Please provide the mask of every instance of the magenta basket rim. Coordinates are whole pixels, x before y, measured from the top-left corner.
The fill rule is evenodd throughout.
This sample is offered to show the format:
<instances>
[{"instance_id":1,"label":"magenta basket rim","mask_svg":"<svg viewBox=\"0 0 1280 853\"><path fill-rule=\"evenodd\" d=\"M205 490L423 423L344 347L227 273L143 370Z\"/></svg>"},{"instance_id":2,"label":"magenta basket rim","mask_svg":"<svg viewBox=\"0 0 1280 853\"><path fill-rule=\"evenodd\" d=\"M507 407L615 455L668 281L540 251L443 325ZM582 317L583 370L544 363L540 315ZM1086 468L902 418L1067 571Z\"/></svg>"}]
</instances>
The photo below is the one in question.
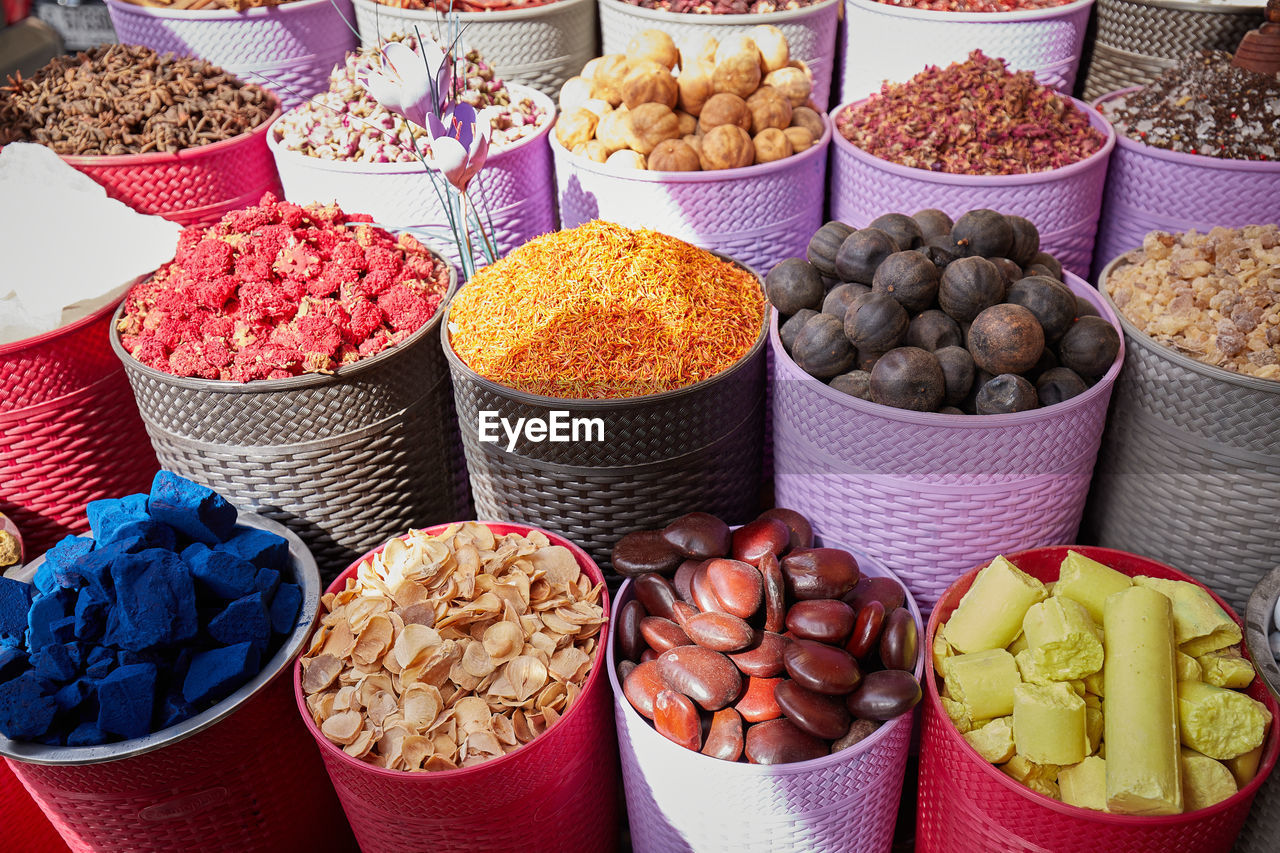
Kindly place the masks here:
<instances>
[{"instance_id":1,"label":"magenta basket rim","mask_svg":"<svg viewBox=\"0 0 1280 853\"><path fill-rule=\"evenodd\" d=\"M165 20L203 20L224 22L284 16L321 6L332 7L334 0L291 0L271 6L249 7L243 10L227 9L176 9L164 6L146 6L126 0L105 0L107 6L113 10L119 10L139 16Z\"/></svg>"},{"instance_id":2,"label":"magenta basket rim","mask_svg":"<svg viewBox=\"0 0 1280 853\"><path fill-rule=\"evenodd\" d=\"M936 19L943 22L956 23L984 22L991 23L1022 22L1062 17L1093 5L1096 0L1075 0L1064 5L1042 9L1024 10L1009 12L959 12L924 10L881 3L874 0L845 0L847 5L898 17L926 20Z\"/></svg>"},{"instance_id":3,"label":"magenta basket rim","mask_svg":"<svg viewBox=\"0 0 1280 853\"><path fill-rule=\"evenodd\" d=\"M1273 717L1258 772L1250 782L1230 797L1206 808L1164 816L1120 815L1070 805L1036 792L1013 779L980 756L951 723L942 705L930 652L925 665L924 701L930 712L941 715L945 737L953 748L960 748L972 763L980 764L983 775L1035 805L1046 808L1072 819L1123 828L1173 828L1216 816L1234 808L1246 797L1251 798L1271 774L1280 753L1280 731L1276 728L1280 715L1280 705L1262 682L1263 703ZM1210 588L1182 571L1153 559L1117 549L1072 544L1034 548L1003 555L1017 566L1017 558L1040 553L1070 549L1103 563L1109 555L1121 555L1128 559L1136 559L1205 589L1233 620L1243 628L1243 623L1233 609ZM941 609L934 607L926 629L925 646L930 650L939 625ZM961 584L971 584L979 571L989 565L988 561L963 574L949 586L939 600ZM1255 682L1260 682L1260 676L1255 673Z\"/></svg>"},{"instance_id":4,"label":"magenta basket rim","mask_svg":"<svg viewBox=\"0 0 1280 853\"><path fill-rule=\"evenodd\" d=\"M626 697L617 675L616 635L617 619L610 618L607 657L608 678L613 691L615 707L619 707L631 723L642 726L653 734L657 749L672 750L668 754L681 760L696 756L695 761L734 765L743 776L768 777L823 770L863 754L879 744L897 726L905 724L911 727L914 713L921 707L920 702L898 717L884 723L870 735L848 749L805 761L763 766L746 762L728 762L685 749L657 733L653 726L638 713ZM816 537L815 545L840 548L853 554L860 564L874 565L878 576L890 577L905 590L905 600L919 632L925 623L914 596L909 587L888 567L866 552L836 543L823 545L821 537ZM926 659L930 656L920 633L917 652L918 658L913 673L920 682L926 671ZM627 578L619 588L615 601L621 601L634 585L632 578Z\"/></svg>"},{"instance_id":5,"label":"magenta basket rim","mask_svg":"<svg viewBox=\"0 0 1280 853\"><path fill-rule=\"evenodd\" d=\"M808 17L831 6L839 4L842 0L822 0L800 8L762 13L716 14L703 15L690 12L674 12L670 10L654 9L633 5L622 0L600 0L600 5L613 4L623 7L623 11L636 17L662 23L684 23L694 19L699 26L720 26L789 23ZM1078 2L1094 2L1094 0L1078 0Z\"/></svg>"},{"instance_id":6,"label":"magenta basket rim","mask_svg":"<svg viewBox=\"0 0 1280 853\"><path fill-rule=\"evenodd\" d=\"M589 4L594 5L595 0L554 0L532 7L480 12L453 12L463 24L472 23L520 21L543 16L550 9L560 10L566 7ZM390 11L388 15L388 20L412 20L436 23L442 19L434 9L428 10L407 9L380 3L375 0L353 0L353 5L374 8L381 7Z\"/></svg>"},{"instance_id":7,"label":"magenta basket rim","mask_svg":"<svg viewBox=\"0 0 1280 853\"><path fill-rule=\"evenodd\" d=\"M846 408L861 416L871 416L917 426L976 429L997 429L1014 427L1058 417L1072 410L1088 407L1100 396L1109 394L1124 364L1126 349L1124 330L1109 302L1100 293L1074 274L1064 270L1064 279L1075 295L1085 297L1116 330L1120 339L1120 345L1115 359L1106 373L1082 394L1053 405L1010 414L982 415L958 415L900 409L872 402L835 390L828 384L804 372L784 349L779 336L779 311L771 306L769 336L775 364L778 369L789 374L784 380L800 380L811 386L809 392L818 394L829 404Z\"/></svg>"},{"instance_id":8,"label":"magenta basket rim","mask_svg":"<svg viewBox=\"0 0 1280 853\"><path fill-rule=\"evenodd\" d=\"M123 169L161 164L186 164L191 161L221 153L226 149L248 143L258 136L265 136L269 127L282 113L280 99L269 90L259 86L271 99L275 106L272 113L260 124L233 137L180 150L176 152L150 152L139 154L105 155L59 155L63 161L74 167ZM247 85L257 86L259 84L243 81ZM118 0L125 5L135 6L123 0ZM317 2L328 2L328 0L317 0ZM135 8L151 8L139 6Z\"/></svg>"},{"instance_id":9,"label":"magenta basket rim","mask_svg":"<svg viewBox=\"0 0 1280 853\"><path fill-rule=\"evenodd\" d=\"M17 354L26 349L41 346L53 342L61 337L75 334L101 320L104 315L111 316L123 301L127 292L118 300L113 300L108 304L71 323L37 335L0 345L0 358Z\"/></svg>"},{"instance_id":10,"label":"magenta basket rim","mask_svg":"<svg viewBox=\"0 0 1280 853\"><path fill-rule=\"evenodd\" d=\"M853 144L838 131L833 134L835 150L848 154L866 165L894 175L918 181L946 185L980 187L1003 187L1046 184L1076 176L1079 173L1089 171L1106 162L1117 143L1118 135L1112 123L1095 108L1071 96L1071 101L1089 120L1092 127L1103 134L1104 142L1097 151L1083 159L1058 168L1022 174L1006 175L973 175L932 171L903 165L875 156ZM829 112L829 124L834 128L841 113L859 106L870 100L870 96L839 105Z\"/></svg>"},{"instance_id":11,"label":"magenta basket rim","mask_svg":"<svg viewBox=\"0 0 1280 853\"><path fill-rule=\"evenodd\" d=\"M439 771L406 771L386 769L351 756L325 736L316 725L306 704L306 696L301 687L302 660L311 644L308 637L308 643L292 663L292 680L296 706L308 731L318 745L326 761L335 760L361 773L371 773L385 781L438 781L444 784L501 768L518 757L527 757L568 717L581 714L588 695L599 681L606 662L601 642L597 642L595 659L577 701L557 721L551 728L513 751L472 766ZM605 621L597 638L608 637L612 624L610 596L603 573L589 554L570 540L549 530L517 522L474 520L501 536L512 532L527 536L531 532L541 532L552 544L564 546L573 554L581 570L597 585L602 586L602 604ZM352 563L324 591L325 595L342 590L364 561L381 552L388 543L384 542ZM453 525L467 523L455 521L411 529L434 535ZM316 625L320 623L325 614L322 596L316 614ZM410 533L392 537L402 539Z\"/></svg>"}]
</instances>

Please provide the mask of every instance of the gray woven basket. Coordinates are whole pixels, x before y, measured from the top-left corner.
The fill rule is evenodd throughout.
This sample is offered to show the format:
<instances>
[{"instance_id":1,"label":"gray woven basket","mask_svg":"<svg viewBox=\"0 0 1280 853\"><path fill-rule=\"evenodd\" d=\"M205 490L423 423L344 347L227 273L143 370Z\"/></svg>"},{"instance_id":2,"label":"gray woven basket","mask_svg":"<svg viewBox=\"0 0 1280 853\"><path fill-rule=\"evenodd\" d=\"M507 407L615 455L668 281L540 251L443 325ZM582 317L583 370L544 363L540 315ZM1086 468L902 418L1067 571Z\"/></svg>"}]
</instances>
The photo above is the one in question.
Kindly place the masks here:
<instances>
[{"instance_id":1,"label":"gray woven basket","mask_svg":"<svg viewBox=\"0 0 1280 853\"><path fill-rule=\"evenodd\" d=\"M1237 374L1193 359L1159 343L1137 329L1119 311L1126 346L1125 365L1113 392L1110 419L1104 436L1086 513L1087 528L1100 545L1138 553L1183 569L1212 588L1241 613L1261 578L1280 562L1280 382ZM1106 288L1108 275L1125 258L1121 256L1104 268L1099 287L1110 303Z\"/></svg>"},{"instance_id":2,"label":"gray woven basket","mask_svg":"<svg viewBox=\"0 0 1280 853\"><path fill-rule=\"evenodd\" d=\"M1090 102L1106 93L1130 86L1147 84L1189 53L1202 49L1218 49L1234 52L1244 34L1264 23L1263 7L1218 3L1193 2L1189 0L1097 0L1095 17L1096 35L1086 62L1083 99Z\"/></svg>"},{"instance_id":3,"label":"gray woven basket","mask_svg":"<svg viewBox=\"0 0 1280 853\"><path fill-rule=\"evenodd\" d=\"M300 536L315 556L326 584L362 554L408 528L471 517L448 372L438 344L440 318L458 283L451 268L449 291L434 319L399 345L330 375L314 374L244 383L172 376L139 363L123 349L113 323L111 345L124 365L145 424L162 467L209 486L240 507L281 522Z\"/></svg>"},{"instance_id":4,"label":"gray woven basket","mask_svg":"<svg viewBox=\"0 0 1280 853\"><path fill-rule=\"evenodd\" d=\"M1273 695L1280 699L1280 668L1269 647L1268 634L1271 629L1275 604L1280 594L1280 564L1276 565L1256 586L1249 599L1245 613L1245 644L1259 674ZM1280 774L1273 772L1272 777L1260 789L1234 849L1238 853L1274 853L1280 840Z\"/></svg>"}]
</instances>

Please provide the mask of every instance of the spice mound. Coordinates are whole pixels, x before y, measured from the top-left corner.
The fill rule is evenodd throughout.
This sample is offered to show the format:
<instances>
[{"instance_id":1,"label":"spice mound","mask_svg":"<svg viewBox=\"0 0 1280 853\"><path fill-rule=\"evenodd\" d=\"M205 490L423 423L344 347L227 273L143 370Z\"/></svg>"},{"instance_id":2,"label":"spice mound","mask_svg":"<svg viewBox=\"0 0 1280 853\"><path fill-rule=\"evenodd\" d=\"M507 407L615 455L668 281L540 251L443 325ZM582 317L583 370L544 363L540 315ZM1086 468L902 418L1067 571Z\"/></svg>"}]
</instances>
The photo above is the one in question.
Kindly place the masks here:
<instances>
[{"instance_id":1,"label":"spice mound","mask_svg":"<svg viewBox=\"0 0 1280 853\"><path fill-rule=\"evenodd\" d=\"M21 141L44 144L62 155L118 155L176 151L232 138L263 124L277 109L276 98L261 87L244 82L202 59L162 57L148 47L114 44L56 58L27 79L12 79L8 86L0 88L0 145Z\"/></svg>"},{"instance_id":2,"label":"spice mound","mask_svg":"<svg viewBox=\"0 0 1280 853\"><path fill-rule=\"evenodd\" d=\"M680 13L705 14L762 14L799 9L814 5L822 0L621 0L626 3L644 8Z\"/></svg>"},{"instance_id":3,"label":"spice mound","mask_svg":"<svg viewBox=\"0 0 1280 853\"><path fill-rule=\"evenodd\" d=\"M479 12L516 10L541 6L556 2L556 0L376 0L381 4L398 8L414 10L433 10L446 14L452 12Z\"/></svg>"},{"instance_id":4,"label":"spice mound","mask_svg":"<svg viewBox=\"0 0 1280 853\"><path fill-rule=\"evenodd\" d=\"M286 4L297 0L126 0L132 3L143 6L165 8L175 10L190 10L229 9L239 11L259 7L268 7Z\"/></svg>"},{"instance_id":5,"label":"spice mound","mask_svg":"<svg viewBox=\"0 0 1280 853\"><path fill-rule=\"evenodd\" d=\"M1149 146L1185 153L1236 160L1276 160L1280 146L1280 80L1232 66L1232 54L1222 51L1201 51L1189 56L1142 89L1101 105L1101 112L1116 125L1117 132Z\"/></svg>"},{"instance_id":6,"label":"spice mound","mask_svg":"<svg viewBox=\"0 0 1280 853\"><path fill-rule=\"evenodd\" d=\"M1054 8L1070 4L1076 0L875 0L881 4L922 10L967 13L1002 13Z\"/></svg>"},{"instance_id":7,"label":"spice mound","mask_svg":"<svg viewBox=\"0 0 1280 853\"><path fill-rule=\"evenodd\" d=\"M487 526L469 521L432 536L420 530L390 541L379 553L361 563L342 591L323 596L321 625L302 660L302 686L309 711L324 735L354 757L394 771L435 771L475 765L511 752L551 728L577 701L595 659L599 633L606 619L602 604L603 584L593 585L567 548L553 544L541 533L495 535Z\"/></svg>"},{"instance_id":8,"label":"spice mound","mask_svg":"<svg viewBox=\"0 0 1280 853\"><path fill-rule=\"evenodd\" d=\"M329 78L329 89L287 113L273 128L274 136L284 147L320 159L376 163L417 162L415 151L429 152L429 133L380 105L358 81L359 75L378 54L376 46L349 53L343 66L335 67ZM516 95L474 49L465 55L465 89L458 98L479 110L491 107L499 108L492 121L490 151L500 151L536 134L552 117L533 98ZM414 46L417 38L396 36L391 39Z\"/></svg>"},{"instance_id":9,"label":"spice mound","mask_svg":"<svg viewBox=\"0 0 1280 853\"><path fill-rule=\"evenodd\" d=\"M449 342L459 357L479 374L510 388L560 398L627 398L678 389L715 376L742 358L761 336L765 304L758 279L748 271L678 239L646 229L632 230L612 223L594 222L539 237L477 273L453 301L449 317Z\"/></svg>"},{"instance_id":10,"label":"spice mound","mask_svg":"<svg viewBox=\"0 0 1280 853\"><path fill-rule=\"evenodd\" d=\"M124 348L145 365L179 376L238 381L288 377L306 373L328 373L379 353L405 340L433 318L449 286L449 267L409 234L395 236L370 224L369 215L344 213L336 205L303 207L273 198L268 192L259 205L230 213L209 229L187 228L180 238L175 259L128 293L125 314L117 326Z\"/></svg>"},{"instance_id":11,"label":"spice mound","mask_svg":"<svg viewBox=\"0 0 1280 853\"><path fill-rule=\"evenodd\" d=\"M1011 175L1052 170L1083 160L1102 148L1105 138L1069 98L1037 82L1030 71L1010 72L1003 61L973 50L967 61L942 68L930 66L905 83L885 84L879 94L847 109L837 119L837 129L854 145L875 156L905 166L943 173L979 175Z\"/></svg>"},{"instance_id":12,"label":"spice mound","mask_svg":"<svg viewBox=\"0 0 1280 853\"><path fill-rule=\"evenodd\" d=\"M1208 234L1152 232L1146 236L1142 249L1129 254L1108 276L1106 288L1120 312L1142 331L1160 343L1206 363L1238 373L1280 381L1280 226L1254 225L1239 229L1213 228Z\"/></svg>"}]
</instances>

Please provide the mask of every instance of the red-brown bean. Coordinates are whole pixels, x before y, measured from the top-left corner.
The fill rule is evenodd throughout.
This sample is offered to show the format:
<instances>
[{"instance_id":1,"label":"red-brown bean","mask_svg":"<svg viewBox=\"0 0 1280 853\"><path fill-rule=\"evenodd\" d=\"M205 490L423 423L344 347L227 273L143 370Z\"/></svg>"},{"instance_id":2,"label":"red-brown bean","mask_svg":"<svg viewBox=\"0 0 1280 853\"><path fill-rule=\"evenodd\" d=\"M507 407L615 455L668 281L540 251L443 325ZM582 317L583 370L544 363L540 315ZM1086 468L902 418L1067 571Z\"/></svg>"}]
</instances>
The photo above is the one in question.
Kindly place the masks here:
<instances>
[{"instance_id":1,"label":"red-brown bean","mask_svg":"<svg viewBox=\"0 0 1280 853\"><path fill-rule=\"evenodd\" d=\"M658 694L666 688L656 661L647 661L639 664L623 679L623 689L625 697L642 716L652 720L654 713L654 703Z\"/></svg>"},{"instance_id":2,"label":"red-brown bean","mask_svg":"<svg viewBox=\"0 0 1280 853\"><path fill-rule=\"evenodd\" d=\"M848 652L859 660L863 660L877 647L884 623L885 615L884 605L879 600L871 600L859 611L851 637L845 647Z\"/></svg>"},{"instance_id":3,"label":"red-brown bean","mask_svg":"<svg viewBox=\"0 0 1280 853\"><path fill-rule=\"evenodd\" d=\"M685 633L695 644L720 652L734 652L747 648L753 641L756 632L743 619L728 613L709 611L692 615L684 624Z\"/></svg>"},{"instance_id":4,"label":"red-brown bean","mask_svg":"<svg viewBox=\"0 0 1280 853\"><path fill-rule=\"evenodd\" d=\"M657 695L654 707L654 722L656 730L665 737L677 744L693 751L699 751L701 747L701 721L697 708L688 697L671 690L664 690Z\"/></svg>"},{"instance_id":5,"label":"red-brown bean","mask_svg":"<svg viewBox=\"0 0 1280 853\"><path fill-rule=\"evenodd\" d=\"M664 652L679 646L691 645L692 641L681 627L673 621L661 617L649 616L640 621L640 630L645 640L652 649L659 653Z\"/></svg>"},{"instance_id":6,"label":"red-brown bean","mask_svg":"<svg viewBox=\"0 0 1280 853\"><path fill-rule=\"evenodd\" d=\"M786 595L785 580L778 559L771 553L761 559L759 567L763 580L763 586L765 613L764 629L767 631L780 632L785 628L786 604Z\"/></svg>"},{"instance_id":7,"label":"red-brown bean","mask_svg":"<svg viewBox=\"0 0 1280 853\"><path fill-rule=\"evenodd\" d=\"M760 571L750 564L738 560L721 558L709 560L704 569L705 579L715 599L719 605L719 609L743 619L750 618L759 608L763 600L763 581Z\"/></svg>"},{"instance_id":8,"label":"red-brown bean","mask_svg":"<svg viewBox=\"0 0 1280 853\"><path fill-rule=\"evenodd\" d=\"M648 615L660 617L675 621L671 607L678 597L674 585L666 578L653 572L638 576L633 582L636 600L643 604Z\"/></svg>"},{"instance_id":9,"label":"red-brown bean","mask_svg":"<svg viewBox=\"0 0 1280 853\"><path fill-rule=\"evenodd\" d=\"M785 523L775 518L761 518L740 527L733 533L731 554L733 558L757 566L762 557L767 553L779 556L788 548L791 534L789 529Z\"/></svg>"},{"instance_id":10,"label":"red-brown bean","mask_svg":"<svg viewBox=\"0 0 1280 853\"><path fill-rule=\"evenodd\" d=\"M785 680L775 686L775 698L784 715L801 729L814 736L828 740L834 740L846 734L852 719L842 698L816 693L802 687L794 681Z\"/></svg>"},{"instance_id":11,"label":"red-brown bean","mask_svg":"<svg viewBox=\"0 0 1280 853\"><path fill-rule=\"evenodd\" d=\"M855 613L846 603L835 599L819 599L815 600L799 601L792 605L787 613L785 623L788 630L798 637L840 646L848 638L854 627Z\"/></svg>"},{"instance_id":12,"label":"red-brown bean","mask_svg":"<svg viewBox=\"0 0 1280 853\"><path fill-rule=\"evenodd\" d=\"M672 574L680 564L683 558L663 537L661 531L636 531L623 536L614 547L611 554L611 563L615 571L624 576L634 577L650 572L667 575Z\"/></svg>"},{"instance_id":13,"label":"red-brown bean","mask_svg":"<svg viewBox=\"0 0 1280 853\"><path fill-rule=\"evenodd\" d=\"M831 548L816 548L790 553L780 561L788 593L796 600L808 600L828 598L841 598L855 586L860 577L858 565L853 555L844 550Z\"/></svg>"},{"instance_id":14,"label":"red-brown bean","mask_svg":"<svg viewBox=\"0 0 1280 853\"><path fill-rule=\"evenodd\" d=\"M826 742L805 732L786 719L777 719L752 725L746 732L744 751L750 763L766 765L789 763L808 760L829 754L829 748Z\"/></svg>"},{"instance_id":15,"label":"red-brown bean","mask_svg":"<svg viewBox=\"0 0 1280 853\"><path fill-rule=\"evenodd\" d=\"M787 643L783 652L784 665L788 673L803 687L827 695L843 695L855 689L862 678L860 670L854 658L842 649L813 641L796 638Z\"/></svg>"},{"instance_id":16,"label":"red-brown bean","mask_svg":"<svg viewBox=\"0 0 1280 853\"><path fill-rule=\"evenodd\" d=\"M771 518L782 521L789 528L790 536L786 551L811 548L814 542L814 536L811 524L801 513L785 508L774 508L761 513L760 519Z\"/></svg>"},{"instance_id":17,"label":"red-brown bean","mask_svg":"<svg viewBox=\"0 0 1280 853\"><path fill-rule=\"evenodd\" d=\"M855 717L879 720L893 719L911 709L921 698L921 688L913 674L902 670L892 669L868 673L858 688L846 698L846 706Z\"/></svg>"},{"instance_id":18,"label":"red-brown bean","mask_svg":"<svg viewBox=\"0 0 1280 853\"><path fill-rule=\"evenodd\" d=\"M723 654L694 645L673 648L658 657L659 673L666 687L688 696L704 709L714 711L731 704L739 695L742 683L741 674L731 661Z\"/></svg>"},{"instance_id":19,"label":"red-brown bean","mask_svg":"<svg viewBox=\"0 0 1280 853\"><path fill-rule=\"evenodd\" d=\"M779 718L782 714L775 695L775 689L784 679L778 678L747 677L746 686L741 697L734 706L744 719L753 723Z\"/></svg>"},{"instance_id":20,"label":"red-brown bean","mask_svg":"<svg viewBox=\"0 0 1280 853\"><path fill-rule=\"evenodd\" d=\"M743 674L758 677L770 677L778 675L784 671L783 654L785 642L781 635L767 631L760 632L758 643L753 648L730 654L729 658Z\"/></svg>"},{"instance_id":21,"label":"red-brown bean","mask_svg":"<svg viewBox=\"0 0 1280 853\"><path fill-rule=\"evenodd\" d=\"M881 663L887 669L913 671L917 662L918 650L918 634L914 618L907 608L899 607L892 611L886 618L879 645Z\"/></svg>"},{"instance_id":22,"label":"red-brown bean","mask_svg":"<svg viewBox=\"0 0 1280 853\"><path fill-rule=\"evenodd\" d=\"M711 757L728 761L737 761L742 755L744 743L743 719L738 712L731 708L726 708L715 712L712 718L710 730L701 752Z\"/></svg>"},{"instance_id":23,"label":"red-brown bean","mask_svg":"<svg viewBox=\"0 0 1280 853\"><path fill-rule=\"evenodd\" d=\"M661 533L667 542L686 558L701 559L723 556L729 552L731 545L731 530L725 522L713 515L703 512L692 512L671 521Z\"/></svg>"},{"instance_id":24,"label":"red-brown bean","mask_svg":"<svg viewBox=\"0 0 1280 853\"><path fill-rule=\"evenodd\" d=\"M647 614L641 602L631 599L619 610L617 634L620 655L624 658L637 662L646 644L640 629L640 624Z\"/></svg>"}]
</instances>

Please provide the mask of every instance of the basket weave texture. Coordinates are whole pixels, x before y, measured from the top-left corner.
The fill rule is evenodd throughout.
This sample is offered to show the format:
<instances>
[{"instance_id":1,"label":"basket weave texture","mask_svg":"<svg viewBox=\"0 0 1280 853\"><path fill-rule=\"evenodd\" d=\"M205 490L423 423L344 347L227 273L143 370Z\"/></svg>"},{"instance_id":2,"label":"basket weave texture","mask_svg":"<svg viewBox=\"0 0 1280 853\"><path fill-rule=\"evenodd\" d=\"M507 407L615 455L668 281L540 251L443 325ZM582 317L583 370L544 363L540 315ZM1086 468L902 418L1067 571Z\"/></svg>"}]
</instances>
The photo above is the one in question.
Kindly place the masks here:
<instances>
[{"instance_id":1,"label":"basket weave texture","mask_svg":"<svg viewBox=\"0 0 1280 853\"><path fill-rule=\"evenodd\" d=\"M0 762L0 849L30 853L67 853L67 845L23 786L6 764Z\"/></svg>"}]
</instances>

